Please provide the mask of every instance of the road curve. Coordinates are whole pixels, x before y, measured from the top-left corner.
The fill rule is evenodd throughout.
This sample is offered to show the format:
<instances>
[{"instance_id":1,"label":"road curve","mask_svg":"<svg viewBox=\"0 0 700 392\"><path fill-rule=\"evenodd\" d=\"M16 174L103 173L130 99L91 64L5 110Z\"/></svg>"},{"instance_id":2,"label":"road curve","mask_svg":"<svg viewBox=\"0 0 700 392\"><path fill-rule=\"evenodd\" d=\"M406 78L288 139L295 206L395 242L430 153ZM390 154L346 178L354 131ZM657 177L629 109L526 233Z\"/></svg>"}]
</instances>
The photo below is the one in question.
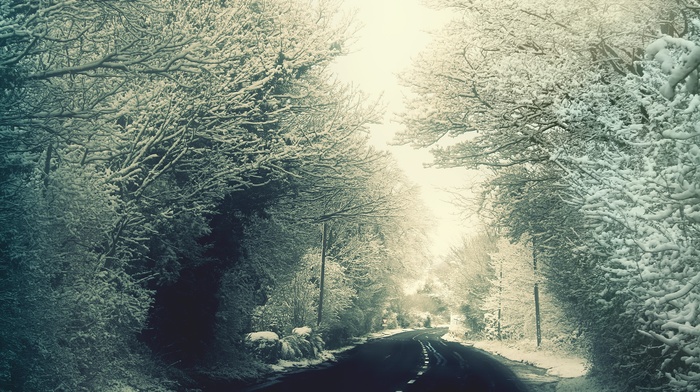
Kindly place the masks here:
<instances>
[{"instance_id":1,"label":"road curve","mask_svg":"<svg viewBox=\"0 0 700 392\"><path fill-rule=\"evenodd\" d=\"M290 374L275 381L247 388L246 392L320 391L387 392L528 392L527 387L504 365L483 352L452 342L443 341L440 337L448 331L444 328L436 328L402 333L386 338L373 341L359 346L340 355L332 366Z\"/></svg>"}]
</instances>

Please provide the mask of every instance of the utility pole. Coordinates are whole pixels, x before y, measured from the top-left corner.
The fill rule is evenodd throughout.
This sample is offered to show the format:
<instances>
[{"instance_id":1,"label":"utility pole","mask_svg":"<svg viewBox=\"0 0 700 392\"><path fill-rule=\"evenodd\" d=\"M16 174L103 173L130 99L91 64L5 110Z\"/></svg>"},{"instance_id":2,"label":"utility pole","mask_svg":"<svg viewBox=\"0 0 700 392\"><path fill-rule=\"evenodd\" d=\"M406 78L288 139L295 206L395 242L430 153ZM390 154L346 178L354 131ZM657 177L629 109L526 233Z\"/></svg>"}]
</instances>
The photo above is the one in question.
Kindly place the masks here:
<instances>
[{"instance_id":1,"label":"utility pole","mask_svg":"<svg viewBox=\"0 0 700 392\"><path fill-rule=\"evenodd\" d=\"M498 301L497 324L497 337L500 342L502 339L501 321L502 313L502 307L503 285L503 259L501 259L499 266L499 290Z\"/></svg>"},{"instance_id":2,"label":"utility pole","mask_svg":"<svg viewBox=\"0 0 700 392\"><path fill-rule=\"evenodd\" d=\"M536 331L536 337L537 347L541 346L541 325L540 304L539 299L538 280L537 261L536 244L534 236L532 240L533 248L533 270L535 279L534 284L534 299L535 303Z\"/></svg>"},{"instance_id":3,"label":"utility pole","mask_svg":"<svg viewBox=\"0 0 700 392\"><path fill-rule=\"evenodd\" d=\"M324 294L325 272L326 247L327 245L327 235L328 229L327 222L323 222L322 227L322 240L321 259L320 282L320 290L318 308L318 313L317 326L321 325L322 318L323 304Z\"/></svg>"}]
</instances>

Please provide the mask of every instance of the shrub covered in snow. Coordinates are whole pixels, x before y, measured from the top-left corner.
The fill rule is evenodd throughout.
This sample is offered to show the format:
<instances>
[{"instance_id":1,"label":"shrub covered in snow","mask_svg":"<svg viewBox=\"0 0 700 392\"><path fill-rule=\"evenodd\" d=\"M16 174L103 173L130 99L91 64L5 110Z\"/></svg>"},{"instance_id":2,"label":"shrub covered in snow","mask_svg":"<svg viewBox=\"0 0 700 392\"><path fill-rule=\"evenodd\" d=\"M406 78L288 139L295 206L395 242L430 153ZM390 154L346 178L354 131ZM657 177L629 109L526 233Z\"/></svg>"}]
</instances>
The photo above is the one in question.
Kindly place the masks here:
<instances>
[{"instance_id":1,"label":"shrub covered in snow","mask_svg":"<svg viewBox=\"0 0 700 392\"><path fill-rule=\"evenodd\" d=\"M281 341L281 359L290 360L311 359L316 358L323 349L324 343L320 336L312 331L312 329L308 327L301 327L293 330L291 335L284 337Z\"/></svg>"},{"instance_id":2,"label":"shrub covered in snow","mask_svg":"<svg viewBox=\"0 0 700 392\"><path fill-rule=\"evenodd\" d=\"M276 363L280 358L281 344L279 336L276 333L268 331L263 331L261 332L254 332L247 335L245 339L245 345L246 349L254 354L257 358L266 363Z\"/></svg>"},{"instance_id":3,"label":"shrub covered in snow","mask_svg":"<svg viewBox=\"0 0 700 392\"><path fill-rule=\"evenodd\" d=\"M276 333L268 331L256 332L250 333L246 336L245 343L247 350L254 354L257 358L266 363L274 363L281 359L294 361L296 360L317 358L319 354L324 348L324 342L319 334L315 333L310 327L302 327L293 329L292 334L281 339Z\"/></svg>"},{"instance_id":4,"label":"shrub covered in snow","mask_svg":"<svg viewBox=\"0 0 700 392\"><path fill-rule=\"evenodd\" d=\"M306 326L304 327L295 328L292 330L292 334L295 335L302 337L308 337L311 335L312 331L311 327Z\"/></svg>"}]
</instances>

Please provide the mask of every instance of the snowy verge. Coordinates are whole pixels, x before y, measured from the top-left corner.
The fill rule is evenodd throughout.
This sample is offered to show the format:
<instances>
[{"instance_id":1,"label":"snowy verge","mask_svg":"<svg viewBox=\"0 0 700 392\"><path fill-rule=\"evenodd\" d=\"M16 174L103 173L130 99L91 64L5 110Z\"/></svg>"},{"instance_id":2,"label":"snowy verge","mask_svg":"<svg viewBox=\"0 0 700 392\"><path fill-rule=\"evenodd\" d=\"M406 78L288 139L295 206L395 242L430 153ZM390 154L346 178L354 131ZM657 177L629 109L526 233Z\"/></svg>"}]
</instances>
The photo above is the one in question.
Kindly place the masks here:
<instances>
[{"instance_id":1,"label":"snowy verge","mask_svg":"<svg viewBox=\"0 0 700 392\"><path fill-rule=\"evenodd\" d=\"M497 341L473 341L468 343L474 347L482 350L497 354L511 360L527 363L540 368L547 369L547 374L562 378L573 378L585 376L588 372L588 368L587 361L582 358L569 354L565 354L544 348L537 348L535 342L523 341L515 343L509 343Z\"/></svg>"},{"instance_id":2,"label":"snowy verge","mask_svg":"<svg viewBox=\"0 0 700 392\"><path fill-rule=\"evenodd\" d=\"M365 335L361 337L355 338L352 345L347 348L352 348L356 346L367 342L373 340L391 336L395 335L399 333L411 331L416 330L411 328L399 328L395 329L389 329L376 332Z\"/></svg>"},{"instance_id":3,"label":"snowy verge","mask_svg":"<svg viewBox=\"0 0 700 392\"><path fill-rule=\"evenodd\" d=\"M322 351L317 358L295 361L281 360L274 364L269 366L272 371L277 372L287 372L321 365L326 362L330 362L334 361L336 355L349 350L359 345L369 341L390 336L404 332L410 331L413 329L391 329L372 333L353 339L353 344L336 349Z\"/></svg>"},{"instance_id":4,"label":"snowy verge","mask_svg":"<svg viewBox=\"0 0 700 392\"><path fill-rule=\"evenodd\" d=\"M554 389L545 385L551 382L543 378L539 389L535 379L535 385L531 384L535 391L578 392L619 392L613 386L605 385L595 378L588 374L588 365L586 360L574 354L564 352L558 349L549 349L545 346L537 348L534 341L503 342L484 340L469 340L456 337L451 332L442 337L443 340L456 342L468 346L505 358L511 361L518 362L546 370L547 378L556 380Z\"/></svg>"},{"instance_id":5,"label":"snowy verge","mask_svg":"<svg viewBox=\"0 0 700 392\"><path fill-rule=\"evenodd\" d=\"M277 363L269 365L270 369L275 372L283 372L295 369L307 368L309 367L316 366L328 361L333 361L335 358L334 353L330 351L324 351L319 353L318 357L313 359L305 359L296 361L284 360L279 360Z\"/></svg>"}]
</instances>

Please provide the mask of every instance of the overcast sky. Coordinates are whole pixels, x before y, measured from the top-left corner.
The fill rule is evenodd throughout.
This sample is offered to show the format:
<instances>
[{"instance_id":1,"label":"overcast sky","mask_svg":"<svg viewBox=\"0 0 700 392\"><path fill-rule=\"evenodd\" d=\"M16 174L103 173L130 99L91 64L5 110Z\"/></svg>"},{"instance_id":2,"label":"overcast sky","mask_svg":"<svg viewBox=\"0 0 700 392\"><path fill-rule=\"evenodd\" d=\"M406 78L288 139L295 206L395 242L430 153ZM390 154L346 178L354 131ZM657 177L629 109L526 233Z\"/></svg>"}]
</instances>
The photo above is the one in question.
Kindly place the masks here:
<instances>
[{"instance_id":1,"label":"overcast sky","mask_svg":"<svg viewBox=\"0 0 700 392\"><path fill-rule=\"evenodd\" d=\"M386 145L400 126L396 121L396 113L402 110L404 90L398 83L397 74L410 66L412 60L431 40L429 32L439 27L449 15L422 7L419 0L346 0L347 6L358 9L357 18L363 26L352 54L338 60L334 67L340 79L355 84L374 97L382 96L388 110L383 124L372 127L372 141L377 147L390 150L411 179L420 185L426 203L434 212L439 222L437 229L433 234L433 251L438 254L444 253L453 244L457 243L465 233L474 233L475 222L460 218L460 211L450 203L452 196L443 189L469 185L469 172L461 169L424 169L423 164L431 160L428 151L417 151L405 146L400 147Z\"/></svg>"}]
</instances>

